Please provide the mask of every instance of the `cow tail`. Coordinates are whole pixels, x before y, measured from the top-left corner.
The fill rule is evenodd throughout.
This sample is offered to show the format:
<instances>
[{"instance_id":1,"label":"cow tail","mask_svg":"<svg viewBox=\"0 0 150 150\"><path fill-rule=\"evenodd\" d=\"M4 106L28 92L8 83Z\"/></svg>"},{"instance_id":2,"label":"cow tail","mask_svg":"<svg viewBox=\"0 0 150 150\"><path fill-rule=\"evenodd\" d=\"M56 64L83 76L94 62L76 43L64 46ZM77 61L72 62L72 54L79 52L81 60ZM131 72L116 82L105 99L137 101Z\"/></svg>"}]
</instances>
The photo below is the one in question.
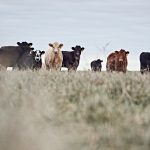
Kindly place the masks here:
<instances>
[{"instance_id":1,"label":"cow tail","mask_svg":"<svg viewBox=\"0 0 150 150\"><path fill-rule=\"evenodd\" d=\"M106 71L109 71L108 66L108 62L107 60L106 67Z\"/></svg>"}]
</instances>

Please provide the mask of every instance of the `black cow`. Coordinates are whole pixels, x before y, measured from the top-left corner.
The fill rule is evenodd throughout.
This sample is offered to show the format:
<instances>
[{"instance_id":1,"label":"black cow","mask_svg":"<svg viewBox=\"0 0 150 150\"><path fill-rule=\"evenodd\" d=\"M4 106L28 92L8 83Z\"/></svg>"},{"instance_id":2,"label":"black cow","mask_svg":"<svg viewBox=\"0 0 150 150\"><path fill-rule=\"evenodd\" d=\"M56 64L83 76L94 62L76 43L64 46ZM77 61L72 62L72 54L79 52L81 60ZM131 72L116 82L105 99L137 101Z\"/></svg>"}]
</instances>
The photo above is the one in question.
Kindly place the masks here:
<instances>
[{"instance_id":1,"label":"black cow","mask_svg":"<svg viewBox=\"0 0 150 150\"><path fill-rule=\"evenodd\" d=\"M102 65L103 60L98 59L91 62L91 70L94 71L101 71Z\"/></svg>"},{"instance_id":2,"label":"black cow","mask_svg":"<svg viewBox=\"0 0 150 150\"><path fill-rule=\"evenodd\" d=\"M19 46L4 46L0 48L0 66L7 68L8 67L13 67L19 59L24 53L24 52L28 51L32 51L34 48L30 47L32 46L32 43L23 42L19 43L21 42L17 42L17 45Z\"/></svg>"},{"instance_id":3,"label":"black cow","mask_svg":"<svg viewBox=\"0 0 150 150\"><path fill-rule=\"evenodd\" d=\"M142 74L145 72L150 72L150 52L142 52L140 55L140 70Z\"/></svg>"},{"instance_id":4,"label":"black cow","mask_svg":"<svg viewBox=\"0 0 150 150\"><path fill-rule=\"evenodd\" d=\"M76 71L79 65L81 52L84 50L84 47L79 46L77 45L76 47L72 47L72 49L73 51L68 52L70 51L62 51L63 56L63 60L62 67L64 67L68 68L68 71L72 70Z\"/></svg>"},{"instance_id":5,"label":"black cow","mask_svg":"<svg viewBox=\"0 0 150 150\"><path fill-rule=\"evenodd\" d=\"M42 59L41 57L43 53L44 55L45 51L35 50L37 51L26 51L20 58L17 62L17 65L16 63L15 68L18 68L20 70L24 70L28 69L37 70L41 68L42 66Z\"/></svg>"}]
</instances>

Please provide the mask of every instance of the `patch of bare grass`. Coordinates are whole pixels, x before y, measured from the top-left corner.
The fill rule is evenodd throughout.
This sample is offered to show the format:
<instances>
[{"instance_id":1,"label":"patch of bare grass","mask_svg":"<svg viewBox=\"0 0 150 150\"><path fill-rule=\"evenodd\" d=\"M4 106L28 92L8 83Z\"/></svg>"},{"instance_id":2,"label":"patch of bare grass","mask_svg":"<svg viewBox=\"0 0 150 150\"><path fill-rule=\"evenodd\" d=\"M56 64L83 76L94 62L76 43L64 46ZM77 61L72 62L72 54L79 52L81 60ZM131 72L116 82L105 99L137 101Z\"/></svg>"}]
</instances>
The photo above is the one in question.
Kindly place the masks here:
<instances>
[{"instance_id":1,"label":"patch of bare grass","mask_svg":"<svg viewBox=\"0 0 150 150\"><path fill-rule=\"evenodd\" d=\"M150 144L150 85L150 78L149 74L143 75L137 72L130 72L126 74L108 73L103 72L99 73L87 72L50 72L42 70L38 72L26 71L8 71L2 70L0 73L0 143L2 150L17 150L22 149L35 150L45 150L49 149L60 150L66 150L71 148L73 150L79 149L84 150L100 150L98 149L107 150L125 149L132 150L141 150L139 149L149 150Z\"/></svg>"}]
</instances>

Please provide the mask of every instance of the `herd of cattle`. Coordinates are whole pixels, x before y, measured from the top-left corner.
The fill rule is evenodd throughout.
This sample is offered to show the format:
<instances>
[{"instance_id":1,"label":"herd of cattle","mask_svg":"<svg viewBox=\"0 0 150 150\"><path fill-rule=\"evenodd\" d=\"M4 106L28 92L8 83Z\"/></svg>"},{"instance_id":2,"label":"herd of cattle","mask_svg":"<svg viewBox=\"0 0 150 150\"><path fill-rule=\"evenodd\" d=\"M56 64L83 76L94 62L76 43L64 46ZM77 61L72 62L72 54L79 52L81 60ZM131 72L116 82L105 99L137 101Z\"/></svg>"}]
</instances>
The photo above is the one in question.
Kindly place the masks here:
<instances>
[{"instance_id":1,"label":"herd of cattle","mask_svg":"<svg viewBox=\"0 0 150 150\"><path fill-rule=\"evenodd\" d=\"M27 69L37 70L41 68L45 68L47 70L61 70L62 66L68 69L68 71L72 70L76 71L79 65L81 52L84 50L84 47L78 46L72 47L72 51L62 51L61 49L64 45L57 42L52 43L54 44L49 43L49 49L46 51L36 50L32 47L33 43L21 42L17 42L17 46L4 46L0 48L0 68L12 67L14 69L24 70ZM130 52L123 49L119 50L121 51L115 51L108 55L107 60L106 66L106 70L110 72L114 72L113 71L126 73L127 69L128 62L127 57L129 53ZM140 63L141 67L140 69L141 73L148 72L146 71L150 72L150 53L148 52L142 52L140 55ZM94 71L101 71L102 67L102 64L103 60L99 59L91 62L91 70ZM44 62L43 64L42 58L44 58ZM45 57L42 57L43 53Z\"/></svg>"}]
</instances>

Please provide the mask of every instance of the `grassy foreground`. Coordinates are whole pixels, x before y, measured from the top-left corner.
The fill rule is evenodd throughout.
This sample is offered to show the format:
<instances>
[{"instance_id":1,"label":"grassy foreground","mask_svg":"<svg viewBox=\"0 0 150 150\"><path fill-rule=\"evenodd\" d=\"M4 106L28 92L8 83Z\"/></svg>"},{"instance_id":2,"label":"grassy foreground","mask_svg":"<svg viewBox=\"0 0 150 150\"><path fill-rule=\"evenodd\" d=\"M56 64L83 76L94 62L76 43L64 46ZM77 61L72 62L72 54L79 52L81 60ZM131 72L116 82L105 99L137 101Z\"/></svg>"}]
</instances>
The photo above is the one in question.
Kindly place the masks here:
<instances>
[{"instance_id":1,"label":"grassy foreground","mask_svg":"<svg viewBox=\"0 0 150 150\"><path fill-rule=\"evenodd\" d=\"M27 71L0 71L0 149L3 150L142 150L150 150L150 75L141 75L140 73L132 72L126 74L111 74L103 72L102 73L84 72L69 73L65 72L55 72L41 71L37 72Z\"/></svg>"}]
</instances>

